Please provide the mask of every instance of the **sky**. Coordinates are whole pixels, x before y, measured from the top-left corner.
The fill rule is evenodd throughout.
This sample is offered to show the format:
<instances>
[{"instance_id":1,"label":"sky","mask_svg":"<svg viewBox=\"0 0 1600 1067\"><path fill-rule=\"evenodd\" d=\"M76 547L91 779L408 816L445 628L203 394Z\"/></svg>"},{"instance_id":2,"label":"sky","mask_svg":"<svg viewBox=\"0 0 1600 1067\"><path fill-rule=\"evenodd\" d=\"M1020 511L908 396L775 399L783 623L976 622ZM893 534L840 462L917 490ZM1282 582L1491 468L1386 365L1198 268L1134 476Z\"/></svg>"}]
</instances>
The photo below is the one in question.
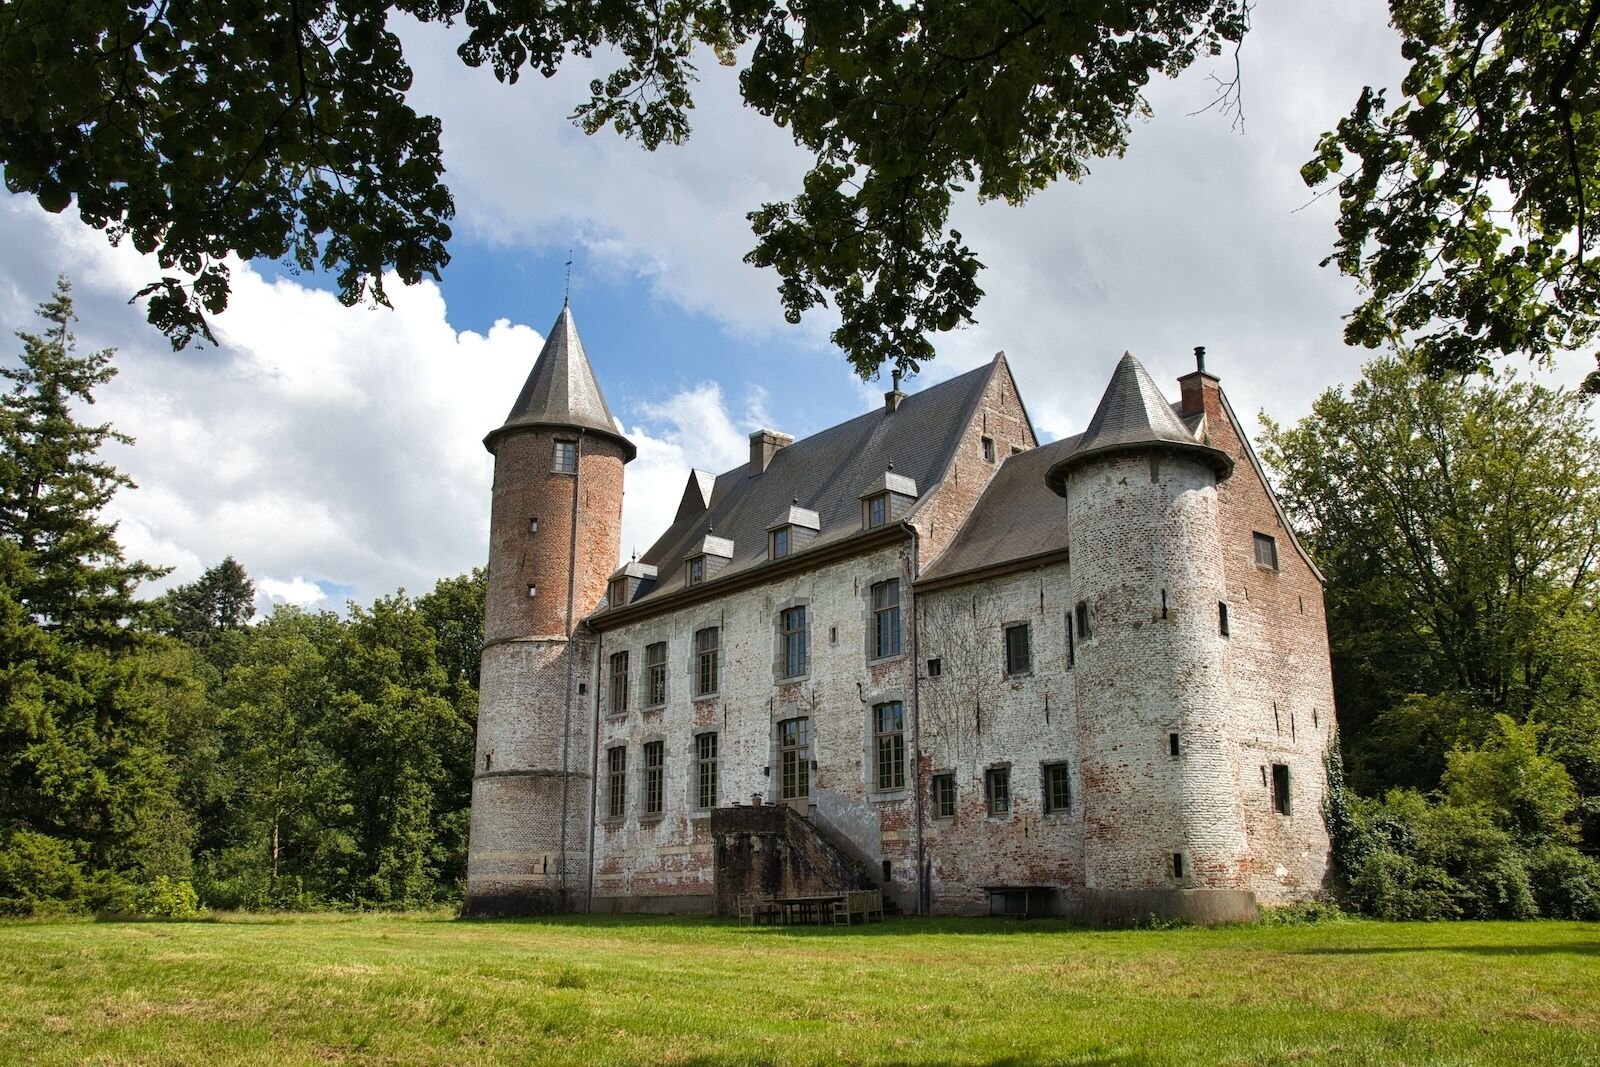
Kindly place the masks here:
<instances>
[{"instance_id":1,"label":"sky","mask_svg":"<svg viewBox=\"0 0 1600 1067\"><path fill-rule=\"evenodd\" d=\"M609 133L586 137L566 119L603 66L573 61L555 77L504 86L454 56L456 30L395 21L415 73L413 105L442 119L446 178L457 203L450 264L438 283L389 287L394 309L339 306L325 281L270 263L235 264L231 307L213 323L221 345L174 352L128 297L158 273L154 264L65 214L49 216L27 198L0 193L0 330L36 329L33 311L64 273L74 284L80 348L117 348L118 378L100 389L92 415L137 439L105 454L138 483L107 508L127 554L173 570L149 592L187 581L230 554L253 576L262 601L340 610L404 588L414 595L486 561L491 461L480 440L502 422L562 305L569 257L573 315L609 403L640 451L627 469L622 554L643 550L667 527L691 466L720 473L745 461L748 432L766 425L801 438L880 404L887 381L861 382L826 338L834 321L816 312L797 327L784 323L773 274L742 262L754 242L744 214L795 192L808 161L784 131L740 105L734 71L704 63L689 143L651 152ZM1042 441L1074 433L1087 422L1121 352L1132 351L1172 396L1198 344L1251 431L1260 410L1281 422L1302 418L1321 390L1355 380L1370 353L1342 344L1342 317L1358 300L1354 284L1319 264L1334 242L1335 203L1314 198L1297 176L1320 134L1350 110L1364 85L1394 85L1405 69L1382 0L1270 0L1259 5L1243 50L1243 122L1204 108L1233 67L1230 54L1148 87L1153 118L1135 125L1125 157L1097 162L1082 184L1058 184L1020 207L959 202L951 220L986 266L976 324L935 340L939 356L904 386L914 392L1005 352ZM1572 386L1593 366L1573 357L1545 377ZM16 344L0 347L0 362L15 362Z\"/></svg>"}]
</instances>

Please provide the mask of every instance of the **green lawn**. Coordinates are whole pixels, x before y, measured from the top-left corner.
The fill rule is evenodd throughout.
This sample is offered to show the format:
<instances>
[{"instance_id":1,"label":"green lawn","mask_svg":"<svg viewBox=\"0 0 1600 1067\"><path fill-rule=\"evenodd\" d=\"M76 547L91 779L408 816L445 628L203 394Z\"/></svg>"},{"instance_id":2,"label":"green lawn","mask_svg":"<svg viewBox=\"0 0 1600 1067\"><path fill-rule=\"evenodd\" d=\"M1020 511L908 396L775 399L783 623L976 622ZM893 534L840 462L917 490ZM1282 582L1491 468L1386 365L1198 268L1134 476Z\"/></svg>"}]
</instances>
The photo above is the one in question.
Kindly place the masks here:
<instances>
[{"instance_id":1,"label":"green lawn","mask_svg":"<svg viewBox=\"0 0 1600 1067\"><path fill-rule=\"evenodd\" d=\"M897 920L862 930L745 928L716 922L641 918L469 923L437 917L282 917L187 923L23 923L0 925L0 1061L35 1063L429 1062L450 1063L955 1063L1196 1064L1233 1063L1600 1064L1600 926L1573 923L1393 925L1358 922L1309 927L1099 932L1047 922Z\"/></svg>"}]
</instances>

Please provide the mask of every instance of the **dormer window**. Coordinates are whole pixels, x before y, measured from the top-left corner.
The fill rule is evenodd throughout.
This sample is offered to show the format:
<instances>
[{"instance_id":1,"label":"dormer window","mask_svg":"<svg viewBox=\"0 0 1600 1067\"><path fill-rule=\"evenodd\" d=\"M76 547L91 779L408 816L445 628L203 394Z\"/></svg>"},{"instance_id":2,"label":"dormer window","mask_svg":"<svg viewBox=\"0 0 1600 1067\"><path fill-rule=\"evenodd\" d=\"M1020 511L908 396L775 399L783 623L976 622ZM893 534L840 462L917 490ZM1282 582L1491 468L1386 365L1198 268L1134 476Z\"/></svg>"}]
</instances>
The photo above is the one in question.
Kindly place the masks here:
<instances>
[{"instance_id":1,"label":"dormer window","mask_svg":"<svg viewBox=\"0 0 1600 1067\"><path fill-rule=\"evenodd\" d=\"M564 440L556 440L554 446L553 471L563 473L575 473L577 468L577 446L576 441Z\"/></svg>"},{"instance_id":2,"label":"dormer window","mask_svg":"<svg viewBox=\"0 0 1600 1067\"><path fill-rule=\"evenodd\" d=\"M777 559L787 556L790 552L792 531L790 527L784 526L771 532L769 544L770 552L770 558Z\"/></svg>"},{"instance_id":3,"label":"dormer window","mask_svg":"<svg viewBox=\"0 0 1600 1067\"><path fill-rule=\"evenodd\" d=\"M625 577L611 581L609 589L608 598L610 607L621 607L627 602L627 588L628 582Z\"/></svg>"},{"instance_id":4,"label":"dormer window","mask_svg":"<svg viewBox=\"0 0 1600 1067\"><path fill-rule=\"evenodd\" d=\"M769 549L769 560L778 560L803 550L814 541L820 528L820 518L815 511L801 507L796 499L793 504L782 511L767 526Z\"/></svg>"},{"instance_id":5,"label":"dormer window","mask_svg":"<svg viewBox=\"0 0 1600 1067\"><path fill-rule=\"evenodd\" d=\"M702 583L705 579L706 559L704 554L688 559L688 584L695 585Z\"/></svg>"},{"instance_id":6,"label":"dormer window","mask_svg":"<svg viewBox=\"0 0 1600 1067\"><path fill-rule=\"evenodd\" d=\"M886 492L867 498L865 506L865 524L867 528L876 528L886 524L889 511L889 496Z\"/></svg>"}]
</instances>

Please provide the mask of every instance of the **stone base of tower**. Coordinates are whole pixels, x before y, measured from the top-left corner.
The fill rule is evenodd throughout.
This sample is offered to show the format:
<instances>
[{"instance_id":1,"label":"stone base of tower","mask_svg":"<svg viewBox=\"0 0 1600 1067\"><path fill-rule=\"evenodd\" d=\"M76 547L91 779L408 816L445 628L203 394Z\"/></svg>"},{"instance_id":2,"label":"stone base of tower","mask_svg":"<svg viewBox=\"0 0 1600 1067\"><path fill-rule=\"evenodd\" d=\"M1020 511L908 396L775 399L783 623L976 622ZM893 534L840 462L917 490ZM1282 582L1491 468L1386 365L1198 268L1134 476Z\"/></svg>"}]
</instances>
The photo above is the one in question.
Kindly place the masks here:
<instances>
[{"instance_id":1,"label":"stone base of tower","mask_svg":"<svg viewBox=\"0 0 1600 1067\"><path fill-rule=\"evenodd\" d=\"M561 913L583 910L587 897L587 828L591 783L589 774L565 775L548 771L480 773L474 783L464 917L505 917ZM562 835L562 810L566 809L566 835Z\"/></svg>"},{"instance_id":2,"label":"stone base of tower","mask_svg":"<svg viewBox=\"0 0 1600 1067\"><path fill-rule=\"evenodd\" d=\"M1082 898L1082 916L1095 925L1124 925L1155 918L1207 924L1228 923L1254 923L1259 916L1255 894L1247 890L1219 889L1169 889L1123 890L1085 889Z\"/></svg>"}]
</instances>

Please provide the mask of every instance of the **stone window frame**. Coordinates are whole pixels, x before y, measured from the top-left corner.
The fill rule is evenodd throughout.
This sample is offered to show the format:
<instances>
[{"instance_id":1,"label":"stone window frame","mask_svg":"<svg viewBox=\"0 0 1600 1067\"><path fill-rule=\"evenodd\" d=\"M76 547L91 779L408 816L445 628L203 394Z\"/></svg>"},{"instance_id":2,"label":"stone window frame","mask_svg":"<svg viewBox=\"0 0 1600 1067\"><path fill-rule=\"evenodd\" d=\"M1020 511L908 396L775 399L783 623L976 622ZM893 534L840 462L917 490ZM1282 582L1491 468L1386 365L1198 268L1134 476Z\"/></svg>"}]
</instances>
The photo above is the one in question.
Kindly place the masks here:
<instances>
[{"instance_id":1,"label":"stone window frame","mask_svg":"<svg viewBox=\"0 0 1600 1067\"><path fill-rule=\"evenodd\" d=\"M1280 569L1280 559L1277 546L1276 536L1258 531L1253 531L1253 557L1255 565L1260 570L1276 572ZM1267 549L1264 554L1263 548Z\"/></svg>"},{"instance_id":2,"label":"stone window frame","mask_svg":"<svg viewBox=\"0 0 1600 1067\"><path fill-rule=\"evenodd\" d=\"M981 439L981 452L984 462L992 464L995 463L997 454L995 438L989 436L983 436Z\"/></svg>"},{"instance_id":3,"label":"stone window frame","mask_svg":"<svg viewBox=\"0 0 1600 1067\"><path fill-rule=\"evenodd\" d=\"M578 457L577 449L578 443L576 439L556 438L553 443L552 462L552 473L576 474Z\"/></svg>"},{"instance_id":4,"label":"stone window frame","mask_svg":"<svg viewBox=\"0 0 1600 1067\"><path fill-rule=\"evenodd\" d=\"M1071 778L1070 762L1064 759L1054 759L1041 762L1041 807L1045 816L1065 816L1071 813L1074 799ZM1064 791L1064 795L1059 795L1056 788L1059 784Z\"/></svg>"},{"instance_id":5,"label":"stone window frame","mask_svg":"<svg viewBox=\"0 0 1600 1067\"><path fill-rule=\"evenodd\" d=\"M716 698L720 693L720 682L722 663L721 623L714 623L693 630L690 651L690 677L692 698L698 700ZM703 657L709 653L711 682L709 688L704 685L706 672ZM708 632L713 633L713 645L708 649L702 647L701 635Z\"/></svg>"},{"instance_id":6,"label":"stone window frame","mask_svg":"<svg viewBox=\"0 0 1600 1067\"><path fill-rule=\"evenodd\" d=\"M690 780L690 807L693 812L704 815L717 805L720 794L720 776L721 740L718 730L700 730L692 735L692 752ZM704 803L706 796L705 790L709 767L710 803ZM710 751L707 755L705 740L710 739Z\"/></svg>"},{"instance_id":7,"label":"stone window frame","mask_svg":"<svg viewBox=\"0 0 1600 1067\"><path fill-rule=\"evenodd\" d=\"M932 819L942 821L954 820L956 816L958 798L956 776L954 770L941 770L933 773L930 777L930 786L929 807ZM941 796L941 787L948 787L948 814L945 813L942 801L947 798Z\"/></svg>"},{"instance_id":8,"label":"stone window frame","mask_svg":"<svg viewBox=\"0 0 1600 1067\"><path fill-rule=\"evenodd\" d=\"M803 800L809 801L812 795L811 765L814 760L815 740L814 724L811 716L795 714L777 721L774 728L774 736L778 757L777 791L780 802ZM793 744L786 743L784 728L790 723L805 724L794 729L797 739ZM792 762L795 782L803 781L804 791L790 792L789 763Z\"/></svg>"},{"instance_id":9,"label":"stone window frame","mask_svg":"<svg viewBox=\"0 0 1600 1067\"><path fill-rule=\"evenodd\" d=\"M904 656L906 645L904 627L905 616L903 590L900 573L895 573L866 582L865 611L866 627L866 661L870 664L887 662ZM883 654L879 641L879 614L893 612L895 643L899 648ZM877 605L878 590L891 584L895 584L895 600L894 605L880 609Z\"/></svg>"},{"instance_id":10,"label":"stone window frame","mask_svg":"<svg viewBox=\"0 0 1600 1067\"><path fill-rule=\"evenodd\" d=\"M905 737L905 703L896 696L872 702L869 712L868 733L870 748L866 765L870 770L870 791L878 798L899 797L906 792L908 779L907 752ZM885 741L892 749L898 748L897 755L891 755L889 766L891 771L897 770L899 781L895 784L892 777L888 786L883 782ZM898 729L883 730L883 713L890 708L898 708L899 718Z\"/></svg>"},{"instance_id":11,"label":"stone window frame","mask_svg":"<svg viewBox=\"0 0 1600 1067\"><path fill-rule=\"evenodd\" d=\"M626 818L627 790L626 774L627 770L627 745L623 743L607 747L607 810L606 821L617 822Z\"/></svg>"},{"instance_id":12,"label":"stone window frame","mask_svg":"<svg viewBox=\"0 0 1600 1067\"><path fill-rule=\"evenodd\" d=\"M1028 620L1018 620L1003 623L1001 628L1003 637L1003 662L1005 676L1009 679L1028 677L1034 673L1033 662L1032 623ZM1021 629L1023 635L1025 661L1018 667L1013 661L1012 633Z\"/></svg>"},{"instance_id":13,"label":"stone window frame","mask_svg":"<svg viewBox=\"0 0 1600 1067\"><path fill-rule=\"evenodd\" d=\"M639 802L640 822L657 821L665 816L665 775L666 753L664 738L652 736L643 741L640 765L640 791Z\"/></svg>"},{"instance_id":14,"label":"stone window frame","mask_svg":"<svg viewBox=\"0 0 1600 1067\"><path fill-rule=\"evenodd\" d=\"M641 675L642 698L640 703L641 709L651 709L664 707L668 700L670 679L668 663L669 659L669 643L664 640L645 644L645 658ZM655 648L660 650L660 662L652 662L652 652ZM657 694L656 676L659 671L659 690L660 700L654 699Z\"/></svg>"},{"instance_id":15,"label":"stone window frame","mask_svg":"<svg viewBox=\"0 0 1600 1067\"><path fill-rule=\"evenodd\" d=\"M781 603L774 615L774 679L777 684L788 685L810 678L813 651L810 635L813 620L809 608L811 602L809 598L799 597ZM789 639L798 634L800 668L797 673L788 674L789 658ZM790 612L801 611L802 626L796 630L786 630Z\"/></svg>"},{"instance_id":16,"label":"stone window frame","mask_svg":"<svg viewBox=\"0 0 1600 1067\"><path fill-rule=\"evenodd\" d=\"M608 662L609 666L608 675L609 686L607 706L609 716L614 718L626 716L629 710L629 690L630 670L628 650L620 650L611 654Z\"/></svg>"},{"instance_id":17,"label":"stone window frame","mask_svg":"<svg viewBox=\"0 0 1600 1067\"><path fill-rule=\"evenodd\" d=\"M1015 812L1015 800L1011 780L1011 765L1008 761L987 766L984 770L984 794L986 818L998 820L1009 820Z\"/></svg>"}]
</instances>

